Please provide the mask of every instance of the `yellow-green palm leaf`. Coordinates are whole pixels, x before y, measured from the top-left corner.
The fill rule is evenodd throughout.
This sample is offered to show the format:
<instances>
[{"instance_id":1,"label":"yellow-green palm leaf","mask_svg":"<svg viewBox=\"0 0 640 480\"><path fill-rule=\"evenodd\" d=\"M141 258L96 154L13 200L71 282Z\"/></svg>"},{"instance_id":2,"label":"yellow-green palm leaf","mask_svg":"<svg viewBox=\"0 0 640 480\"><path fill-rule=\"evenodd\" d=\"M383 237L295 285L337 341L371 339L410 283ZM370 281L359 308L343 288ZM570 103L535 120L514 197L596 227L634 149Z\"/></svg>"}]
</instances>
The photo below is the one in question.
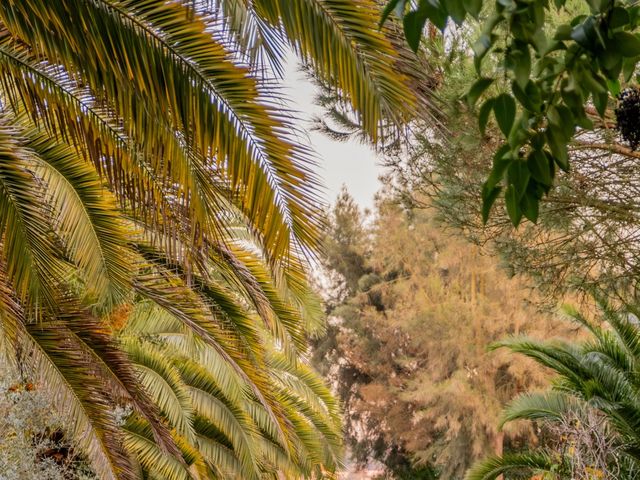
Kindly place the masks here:
<instances>
[{"instance_id":1,"label":"yellow-green palm leaf","mask_svg":"<svg viewBox=\"0 0 640 480\"><path fill-rule=\"evenodd\" d=\"M102 478L269 478L332 477L341 464L340 409L325 385L303 360L307 337L322 331L322 311L306 280L305 256L318 250L322 224L312 152L298 143L295 124L275 84L290 48L336 96L371 140L385 139L414 118L425 104L403 51L390 31L377 29L378 1L369 0L9 0L0 3L0 302L3 333L14 353L28 345L34 377L62 392L60 406L67 409L76 434ZM133 410L123 426L115 423L113 412L117 405Z\"/></svg>"}]
</instances>

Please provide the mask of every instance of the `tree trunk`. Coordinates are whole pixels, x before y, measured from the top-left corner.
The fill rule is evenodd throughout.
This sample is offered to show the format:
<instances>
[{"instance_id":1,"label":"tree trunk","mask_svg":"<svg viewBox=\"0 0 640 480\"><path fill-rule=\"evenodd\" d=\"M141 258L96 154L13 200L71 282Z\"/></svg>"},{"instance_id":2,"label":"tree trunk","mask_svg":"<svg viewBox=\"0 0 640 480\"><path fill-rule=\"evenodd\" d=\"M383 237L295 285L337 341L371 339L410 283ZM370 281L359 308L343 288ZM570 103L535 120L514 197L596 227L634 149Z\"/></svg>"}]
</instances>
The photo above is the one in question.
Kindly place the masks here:
<instances>
[{"instance_id":1,"label":"tree trunk","mask_svg":"<svg viewBox=\"0 0 640 480\"><path fill-rule=\"evenodd\" d=\"M494 443L494 453L499 456L503 454L503 452L504 432L500 431L496 433L496 435ZM496 479L499 480L503 480L503 475L501 475Z\"/></svg>"}]
</instances>

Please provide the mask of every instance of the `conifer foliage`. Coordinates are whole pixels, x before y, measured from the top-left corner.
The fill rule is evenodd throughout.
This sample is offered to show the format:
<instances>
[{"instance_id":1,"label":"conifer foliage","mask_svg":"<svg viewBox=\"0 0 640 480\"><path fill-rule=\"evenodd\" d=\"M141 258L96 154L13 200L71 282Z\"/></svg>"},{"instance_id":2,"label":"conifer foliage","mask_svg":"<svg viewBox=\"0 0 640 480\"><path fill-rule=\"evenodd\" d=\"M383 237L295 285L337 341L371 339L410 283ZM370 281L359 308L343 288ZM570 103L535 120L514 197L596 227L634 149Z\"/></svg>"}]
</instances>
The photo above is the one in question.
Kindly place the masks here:
<instances>
[{"instance_id":1,"label":"conifer foliage","mask_svg":"<svg viewBox=\"0 0 640 480\"><path fill-rule=\"evenodd\" d=\"M491 453L502 452L535 438L530 427L500 432L497 423L502 405L518 393L544 384L545 374L529 361L510 357L503 352L488 353L485 346L512 333L530 331L545 336L561 331L561 325L551 317L537 312L534 297L518 279L509 279L495 263L495 259L481 255L478 248L446 232L427 210L405 209L390 196L379 201L372 224L366 227L362 214L347 194L342 194L332 212L331 233L327 241L327 269L334 274L335 287L330 300L328 336L315 347L315 362L337 386L344 403L347 440L355 459L365 463L373 459L381 461L394 478L461 478L474 460Z\"/></svg>"}]
</instances>

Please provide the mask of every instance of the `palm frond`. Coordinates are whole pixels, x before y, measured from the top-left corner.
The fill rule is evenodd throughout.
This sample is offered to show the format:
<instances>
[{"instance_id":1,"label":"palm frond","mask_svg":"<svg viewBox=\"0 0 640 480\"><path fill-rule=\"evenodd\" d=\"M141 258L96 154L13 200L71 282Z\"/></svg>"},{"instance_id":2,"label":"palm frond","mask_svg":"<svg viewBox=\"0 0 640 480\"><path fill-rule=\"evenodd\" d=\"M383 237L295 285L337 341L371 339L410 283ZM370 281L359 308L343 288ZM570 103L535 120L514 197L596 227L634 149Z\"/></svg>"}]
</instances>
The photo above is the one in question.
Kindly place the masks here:
<instances>
[{"instance_id":1,"label":"palm frond","mask_svg":"<svg viewBox=\"0 0 640 480\"><path fill-rule=\"evenodd\" d=\"M54 394L53 399L58 408L69 420L70 433L87 455L97 473L104 479L131 479L135 478L127 453L123 450L119 441L120 435L110 408L110 401L104 394L99 382L96 382L91 366L81 353L64 348L67 330L44 320L40 325L20 325L16 328L20 333L20 339L29 352L32 370L40 381Z\"/></svg>"},{"instance_id":2,"label":"palm frond","mask_svg":"<svg viewBox=\"0 0 640 480\"><path fill-rule=\"evenodd\" d=\"M131 287L131 264L134 256L126 247L126 229L113 201L93 169L85 163L71 147L51 141L49 137L32 129L25 145L35 152L31 166L42 181L46 190L43 201L52 208L52 214L55 222L53 227L65 245L65 251L86 276L86 282L89 287L89 294L105 301L110 305L122 300Z\"/></svg>"},{"instance_id":3,"label":"palm frond","mask_svg":"<svg viewBox=\"0 0 640 480\"><path fill-rule=\"evenodd\" d=\"M592 335L579 343L572 344L556 341L542 342L517 337L498 343L494 347L506 346L514 351L528 356L540 364L554 370L558 375L550 392L521 395L508 405L504 413L502 423L517 420L541 420L548 423L565 425L577 418L586 418L590 415L596 415L606 430L605 434L613 449L606 452L606 464L611 461L626 469L634 470L640 457L640 436L640 404L637 393L638 385L636 349L637 345L638 325L632 322L630 316L635 307L622 305L619 309L614 309L603 299L599 297L602 325L588 320L577 311L569 311L569 316ZM532 472L555 472L561 476L569 473L573 467L572 459L559 454L551 458L547 452L541 450L514 456L493 457L477 465L469 474L468 479L492 479L509 471L523 469Z\"/></svg>"},{"instance_id":4,"label":"palm frond","mask_svg":"<svg viewBox=\"0 0 640 480\"><path fill-rule=\"evenodd\" d=\"M224 33L225 38L230 39L232 49L241 53L243 59L260 73L268 75L270 70L280 76L284 75L284 62L286 55L286 40L280 31L274 29L263 20L246 0L207 0L201 5L195 4L196 8L210 10L218 28Z\"/></svg>"},{"instance_id":5,"label":"palm frond","mask_svg":"<svg viewBox=\"0 0 640 480\"><path fill-rule=\"evenodd\" d=\"M260 0L252 2L255 8L265 19L275 26L281 25L291 45L304 61L312 66L315 73L326 83L342 93L351 104L364 130L376 142L387 120L397 125L403 125L415 115L417 103L416 95L409 87L407 78L399 74L396 68L399 55L383 32L377 28L381 11L378 3L373 0Z\"/></svg>"},{"instance_id":6,"label":"palm frond","mask_svg":"<svg viewBox=\"0 0 640 480\"><path fill-rule=\"evenodd\" d=\"M288 42L340 96L354 104L358 117L374 140L391 123L401 124L415 113L414 99L404 77L392 76L397 53L386 34L376 29L374 0L342 1L216 1L217 12L208 12L204 2L149 0L26 0L0 3L0 293L2 332L10 344L25 346L29 360L74 422L73 433L103 479L261 478L331 476L341 463L339 408L329 391L301 359L308 335L321 329L321 306L307 285L305 257L318 249L322 224L311 153L296 142L294 123L271 80ZM121 404L134 410L124 426L116 425L113 409ZM113 313L133 300L133 314L110 325ZM314 25L319 35L309 36Z\"/></svg>"},{"instance_id":7,"label":"palm frond","mask_svg":"<svg viewBox=\"0 0 640 480\"><path fill-rule=\"evenodd\" d=\"M5 124L6 119L0 118L0 234L3 238L2 254L6 263L6 272L21 301L30 303L36 311L44 307L55 311L59 280L67 275L68 271L56 251L50 213L46 208L43 192L34 174L29 168L35 153L24 145L24 137L19 129Z\"/></svg>"},{"instance_id":8,"label":"palm frond","mask_svg":"<svg viewBox=\"0 0 640 480\"><path fill-rule=\"evenodd\" d=\"M339 425L341 421L341 415L339 403L318 373L301 360L293 361L284 355L278 352L271 352L269 356L269 365L273 368L275 372L285 372L291 377L295 378L319 401L323 404L321 410L325 410L327 414L331 417L333 423Z\"/></svg>"},{"instance_id":9,"label":"palm frond","mask_svg":"<svg viewBox=\"0 0 640 480\"><path fill-rule=\"evenodd\" d=\"M122 428L124 432L124 445L128 451L132 452L138 461L145 470L150 473L152 478L161 478L167 480L196 480L189 472L188 468L183 460L167 454L154 442L151 430L148 425L143 419L133 416L131 416Z\"/></svg>"},{"instance_id":10,"label":"palm frond","mask_svg":"<svg viewBox=\"0 0 640 480\"><path fill-rule=\"evenodd\" d=\"M259 479L259 469L257 461L257 453L253 440L256 434L255 430L246 414L241 410L241 406L237 406L232 409L220 399L202 390L191 387L190 392L194 406L199 415L216 426L219 431L227 438L233 449L234 455L238 458L244 479Z\"/></svg>"},{"instance_id":11,"label":"palm frond","mask_svg":"<svg viewBox=\"0 0 640 480\"><path fill-rule=\"evenodd\" d=\"M177 3L168 3L160 0L83 2L70 9L64 0L56 0L45 4L35 1L22 2L12 8L0 9L0 16L11 32L65 67L68 72L79 72L99 98L109 98L125 123L137 122L144 127L144 138L162 140L163 122L177 130L205 171L214 169L222 172L238 196L275 259L287 254L292 237L311 247L317 244L316 221L318 216L313 193L315 181L309 169L309 162L289 141L285 119L266 103L253 79L230 60L231 55L206 32L206 23L191 11ZM210 215L208 224L199 226L207 231L213 227ZM150 71L152 64L158 70Z\"/></svg>"},{"instance_id":12,"label":"palm frond","mask_svg":"<svg viewBox=\"0 0 640 480\"><path fill-rule=\"evenodd\" d=\"M513 337L492 344L490 348L494 349L506 347L514 352L523 354L533 359L537 362L551 369L576 385L580 385L582 378L581 374L584 370L581 364L581 353L578 347L562 341L555 341L543 342L525 337Z\"/></svg>"},{"instance_id":13,"label":"palm frond","mask_svg":"<svg viewBox=\"0 0 640 480\"><path fill-rule=\"evenodd\" d=\"M247 385L270 413L280 432L280 437L284 439L286 427L283 417L278 413L280 409L276 399L272 398L270 384L267 374L266 367L261 359L245 349L239 339L231 336L211 317L211 313L207 306L195 292L187 288L178 277L165 270L161 271L138 278L135 284L136 290L142 297L152 301L168 312L180 319L209 345L228 364L245 380Z\"/></svg>"},{"instance_id":14,"label":"palm frond","mask_svg":"<svg viewBox=\"0 0 640 480\"><path fill-rule=\"evenodd\" d=\"M465 480L494 480L499 478L506 473L527 473L532 474L551 473L556 470L557 463L551 455L541 452L528 452L524 453L514 453L491 457L474 466L465 476Z\"/></svg>"},{"instance_id":15,"label":"palm frond","mask_svg":"<svg viewBox=\"0 0 640 480\"><path fill-rule=\"evenodd\" d=\"M500 428L506 423L516 420L537 420L556 421L567 417L569 414L581 411L585 405L579 399L564 392L553 391L543 392L545 393L530 393L521 395L509 403L503 412L500 424Z\"/></svg>"},{"instance_id":16,"label":"palm frond","mask_svg":"<svg viewBox=\"0 0 640 480\"><path fill-rule=\"evenodd\" d=\"M198 432L198 447L212 468L217 471L220 478L238 479L245 478L245 470L238 456L234 454L232 445L227 444L220 438L218 429L208 421L202 418L198 418L196 422L196 428ZM251 473L248 478L254 478Z\"/></svg>"},{"instance_id":17,"label":"palm frond","mask_svg":"<svg viewBox=\"0 0 640 480\"><path fill-rule=\"evenodd\" d=\"M195 438L192 422L193 412L191 398L186 386L182 381L179 371L173 366L169 358L159 349L149 342L134 338L123 338L123 347L131 359L138 374L139 381L149 393L166 417L181 436L192 442Z\"/></svg>"},{"instance_id":18,"label":"palm frond","mask_svg":"<svg viewBox=\"0 0 640 480\"><path fill-rule=\"evenodd\" d=\"M140 142L123 128L121 119L111 107L99 98L79 80L68 74L62 66L42 61L28 46L12 37L7 30L0 29L0 77L2 81L2 93L7 103L16 113L26 111L36 127L45 129L53 138L71 143L85 156L91 159L99 172L108 178L112 189L118 196L121 203L151 226L156 226L161 217L166 223L170 217L168 213L173 207L164 198L170 193L166 186L166 176L173 171L173 185L187 184L187 188L195 188L192 177L184 173L185 153L173 134L154 132L162 141L161 149L153 142ZM167 164L161 163L161 158L173 159L173 168L169 169ZM154 211L148 208L149 203L155 205Z\"/></svg>"}]
</instances>

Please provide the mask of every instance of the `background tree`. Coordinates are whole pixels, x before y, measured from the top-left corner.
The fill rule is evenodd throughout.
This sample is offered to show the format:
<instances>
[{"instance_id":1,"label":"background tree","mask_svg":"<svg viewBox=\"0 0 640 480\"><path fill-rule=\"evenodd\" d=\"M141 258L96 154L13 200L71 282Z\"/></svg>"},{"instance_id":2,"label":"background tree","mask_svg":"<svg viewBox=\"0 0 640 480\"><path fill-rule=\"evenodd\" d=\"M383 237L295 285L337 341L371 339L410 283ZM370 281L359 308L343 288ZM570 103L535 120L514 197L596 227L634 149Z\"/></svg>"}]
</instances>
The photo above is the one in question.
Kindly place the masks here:
<instances>
[{"instance_id":1,"label":"background tree","mask_svg":"<svg viewBox=\"0 0 640 480\"><path fill-rule=\"evenodd\" d=\"M510 333L533 330L545 336L563 331L552 318L536 311L535 298L520 280L507 278L491 258L483 256L477 248L443 230L426 210L405 208L391 197L380 198L370 227L365 225L353 201L343 192L332 212L331 233L327 241L327 268L336 268L344 288L332 290L340 294L330 298L329 334L314 350L315 362L336 385L344 403L347 437L355 459L364 463L372 458L382 461L396 478L460 478L473 461L491 452L500 452L534 439L533 430L516 428L504 434L495 427L503 404L514 394L545 383L545 374L527 361L514 361L502 353L488 354L486 345Z\"/></svg>"},{"instance_id":2,"label":"background tree","mask_svg":"<svg viewBox=\"0 0 640 480\"><path fill-rule=\"evenodd\" d=\"M497 125L491 120L483 133L477 128L475 115L460 97L473 84L475 74L472 60L465 53L474 32L456 31L446 48L440 40L430 41L430 57L443 59L439 66L447 80L439 88L438 93L448 106L445 124L450 134L445 137L427 128L418 129L410 148L399 155L389 155L386 160L390 169L389 181L393 183L399 195L411 206L433 208L445 223L458 229L470 240L499 254L512 273L527 273L549 296L560 297L568 289L597 287L633 293L638 275L636 261L638 156L616 130L615 107L623 102L611 102L605 113L605 119L601 120L592 106L586 110L594 125L592 130L579 130L567 146L572 169L570 173L560 172L554 180L556 186L540 203L538 224L527 223L514 230L504 205L498 204L485 225L480 205L482 185L490 171L495 150L499 147L501 134ZM570 17L568 13L555 19L560 25Z\"/></svg>"}]
</instances>

